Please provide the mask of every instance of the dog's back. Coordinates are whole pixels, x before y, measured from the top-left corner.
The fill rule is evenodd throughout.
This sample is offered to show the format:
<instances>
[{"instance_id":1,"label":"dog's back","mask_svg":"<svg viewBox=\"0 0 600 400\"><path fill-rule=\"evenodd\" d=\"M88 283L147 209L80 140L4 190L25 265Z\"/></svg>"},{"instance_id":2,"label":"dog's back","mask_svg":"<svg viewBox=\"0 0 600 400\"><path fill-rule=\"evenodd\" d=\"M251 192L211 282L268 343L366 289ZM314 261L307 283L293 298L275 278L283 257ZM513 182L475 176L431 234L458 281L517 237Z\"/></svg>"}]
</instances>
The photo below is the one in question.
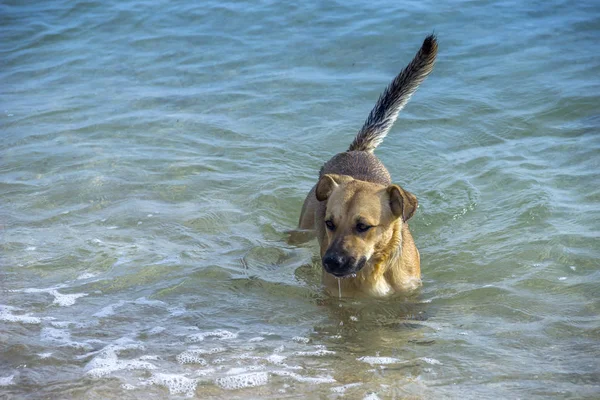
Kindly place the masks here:
<instances>
[{"instance_id":1,"label":"dog's back","mask_svg":"<svg viewBox=\"0 0 600 400\"><path fill-rule=\"evenodd\" d=\"M380 160L371 152L359 150L349 151L337 154L324 164L320 171L319 179L325 174L351 175L354 179L387 185L391 184L391 178L388 171Z\"/></svg>"}]
</instances>

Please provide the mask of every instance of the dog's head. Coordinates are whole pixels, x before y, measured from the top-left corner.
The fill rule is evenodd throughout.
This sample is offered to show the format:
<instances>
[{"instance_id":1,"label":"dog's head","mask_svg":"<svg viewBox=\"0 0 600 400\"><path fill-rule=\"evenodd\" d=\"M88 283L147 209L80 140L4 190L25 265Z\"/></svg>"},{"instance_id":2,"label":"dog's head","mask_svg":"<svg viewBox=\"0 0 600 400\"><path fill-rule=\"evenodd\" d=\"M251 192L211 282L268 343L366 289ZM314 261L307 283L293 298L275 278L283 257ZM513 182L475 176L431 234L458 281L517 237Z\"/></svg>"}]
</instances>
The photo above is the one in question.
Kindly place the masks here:
<instances>
[{"instance_id":1,"label":"dog's head","mask_svg":"<svg viewBox=\"0 0 600 400\"><path fill-rule=\"evenodd\" d=\"M394 227L410 219L417 208L417 200L414 195L393 184L388 186L357 180L345 175L326 174L322 176L316 187L316 196L319 201L326 201L326 210L324 220L317 223L325 224L326 235L321 245L322 263L325 271L337 277L346 277L361 270L370 259L387 249L394 234Z\"/></svg>"}]
</instances>

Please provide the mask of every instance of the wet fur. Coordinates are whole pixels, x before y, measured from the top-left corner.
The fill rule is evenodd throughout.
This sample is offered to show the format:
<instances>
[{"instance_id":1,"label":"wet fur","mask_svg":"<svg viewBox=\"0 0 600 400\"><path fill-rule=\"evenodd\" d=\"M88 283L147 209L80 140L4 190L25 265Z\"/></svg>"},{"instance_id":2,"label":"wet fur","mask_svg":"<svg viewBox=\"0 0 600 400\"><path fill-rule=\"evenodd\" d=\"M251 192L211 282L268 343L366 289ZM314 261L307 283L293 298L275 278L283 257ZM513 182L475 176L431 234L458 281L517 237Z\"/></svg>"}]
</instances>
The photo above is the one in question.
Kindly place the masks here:
<instances>
[{"instance_id":1,"label":"wet fur","mask_svg":"<svg viewBox=\"0 0 600 400\"><path fill-rule=\"evenodd\" d=\"M357 268L362 267L354 277L344 277L341 282L343 296L363 295L380 297L420 287L420 257L407 223L417 209L417 198L401 187L392 183L389 172L373 152L387 134L401 110L421 83L432 70L437 52L437 42L433 35L426 38L420 50L411 62L392 82L382 94L366 121L347 151L336 155L324 164L320 171L319 180L309 193L303 205L298 228L314 230L320 246L321 258L330 253L341 254ZM334 295L338 294L338 279L323 268L323 282L328 292ZM361 221L374 226L366 232L359 232L357 226ZM327 229L325 220L335 221L335 229Z\"/></svg>"}]
</instances>

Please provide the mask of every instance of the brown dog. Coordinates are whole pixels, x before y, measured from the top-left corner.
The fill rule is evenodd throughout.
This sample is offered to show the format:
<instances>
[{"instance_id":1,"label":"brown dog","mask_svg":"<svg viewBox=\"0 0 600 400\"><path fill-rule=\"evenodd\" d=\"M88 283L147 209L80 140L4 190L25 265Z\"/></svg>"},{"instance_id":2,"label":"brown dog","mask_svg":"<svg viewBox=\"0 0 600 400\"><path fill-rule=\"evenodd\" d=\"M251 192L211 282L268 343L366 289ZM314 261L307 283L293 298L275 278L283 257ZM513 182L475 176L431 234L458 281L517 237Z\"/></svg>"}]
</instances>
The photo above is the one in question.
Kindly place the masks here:
<instances>
[{"instance_id":1,"label":"brown dog","mask_svg":"<svg viewBox=\"0 0 600 400\"><path fill-rule=\"evenodd\" d=\"M398 185L392 184L388 171L373 152L387 134L401 110L421 83L432 71L437 52L437 42L433 35L426 38L421 48L409 65L396 77L383 93L361 129L347 151L336 155L321 167L318 182L309 193L303 205L298 228L315 230L320 247L323 267L323 282L329 294L337 294L339 286L343 295L356 295L385 296L403 290L410 290L420 286L420 257L410 232L407 222L415 212L418 204L415 196Z\"/></svg>"}]
</instances>

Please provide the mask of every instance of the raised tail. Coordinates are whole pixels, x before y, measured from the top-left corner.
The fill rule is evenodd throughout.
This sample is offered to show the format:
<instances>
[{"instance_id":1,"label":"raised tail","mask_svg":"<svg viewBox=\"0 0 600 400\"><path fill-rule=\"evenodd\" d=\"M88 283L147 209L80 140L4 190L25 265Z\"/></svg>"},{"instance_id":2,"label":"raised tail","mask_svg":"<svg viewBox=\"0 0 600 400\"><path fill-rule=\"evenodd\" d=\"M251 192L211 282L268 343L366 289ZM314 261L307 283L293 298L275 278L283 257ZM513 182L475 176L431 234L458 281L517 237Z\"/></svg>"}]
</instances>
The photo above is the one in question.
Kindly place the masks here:
<instances>
[{"instance_id":1,"label":"raised tail","mask_svg":"<svg viewBox=\"0 0 600 400\"><path fill-rule=\"evenodd\" d=\"M433 69L438 47L435 35L429 35L424 41L419 51L413 59L395 78L380 96L375 106L371 111L363 126L347 151L363 151L372 152L383 140L397 118L399 112L403 108L420 85Z\"/></svg>"}]
</instances>

